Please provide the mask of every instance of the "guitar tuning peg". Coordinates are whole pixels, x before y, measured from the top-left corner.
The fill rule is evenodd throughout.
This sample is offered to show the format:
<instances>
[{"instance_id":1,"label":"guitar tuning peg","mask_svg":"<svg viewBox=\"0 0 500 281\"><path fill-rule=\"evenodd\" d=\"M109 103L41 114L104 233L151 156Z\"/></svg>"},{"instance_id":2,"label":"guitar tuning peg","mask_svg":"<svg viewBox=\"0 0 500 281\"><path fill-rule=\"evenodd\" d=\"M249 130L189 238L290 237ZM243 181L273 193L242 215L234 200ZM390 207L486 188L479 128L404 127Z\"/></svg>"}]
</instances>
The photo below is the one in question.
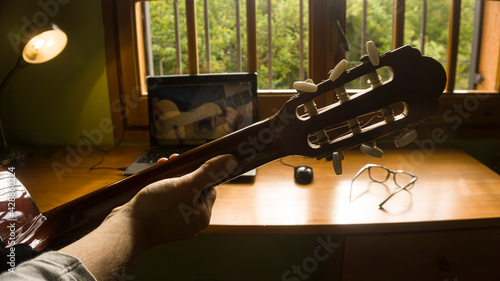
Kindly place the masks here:
<instances>
[{"instance_id":1,"label":"guitar tuning peg","mask_svg":"<svg viewBox=\"0 0 500 281\"><path fill-rule=\"evenodd\" d=\"M348 62L347 60L343 59L335 66L333 70L330 71L329 78L331 81L335 81L345 70L347 68ZM335 89L335 93L340 103L341 104L345 102L350 100L350 98L344 86L339 86L339 87ZM353 118L348 120L348 124L351 131L354 135L359 133L361 132L361 128L357 118Z\"/></svg>"},{"instance_id":2,"label":"guitar tuning peg","mask_svg":"<svg viewBox=\"0 0 500 281\"><path fill-rule=\"evenodd\" d=\"M294 82L293 86L297 91L302 92L316 92L317 90L317 85L313 83L306 81L298 81Z\"/></svg>"},{"instance_id":3,"label":"guitar tuning peg","mask_svg":"<svg viewBox=\"0 0 500 281\"><path fill-rule=\"evenodd\" d=\"M307 92L312 93L317 91L317 85L313 83L312 79L308 79L305 81L298 81L294 82L293 87L300 93ZM308 113L311 118L319 114L316 105L313 100L309 100L303 104L306 112ZM318 144L324 144L328 142L328 136L325 130L322 130L315 132L318 140Z\"/></svg>"},{"instance_id":4,"label":"guitar tuning peg","mask_svg":"<svg viewBox=\"0 0 500 281\"><path fill-rule=\"evenodd\" d=\"M342 174L342 161L344 158L343 152L342 151L332 152L332 161L334 170L337 176Z\"/></svg>"},{"instance_id":5,"label":"guitar tuning peg","mask_svg":"<svg viewBox=\"0 0 500 281\"><path fill-rule=\"evenodd\" d=\"M330 73L329 78L331 81L335 81L346 69L348 64L348 61L344 59L338 63Z\"/></svg>"},{"instance_id":6,"label":"guitar tuning peg","mask_svg":"<svg viewBox=\"0 0 500 281\"><path fill-rule=\"evenodd\" d=\"M373 144L367 143L365 143L361 144L360 149L360 151L369 156L376 158L380 158L383 156L383 152L376 144L374 140L372 143Z\"/></svg>"},{"instance_id":7,"label":"guitar tuning peg","mask_svg":"<svg viewBox=\"0 0 500 281\"><path fill-rule=\"evenodd\" d=\"M398 147L402 147L407 145L414 141L417 137L418 134L417 133L415 129L407 129L405 130L397 136L395 137L394 142L397 148Z\"/></svg>"},{"instance_id":8,"label":"guitar tuning peg","mask_svg":"<svg viewBox=\"0 0 500 281\"><path fill-rule=\"evenodd\" d=\"M368 59L372 65L375 66L379 65L380 61L380 59L378 51L373 41L369 41L366 43L367 55L368 56L363 56L361 59L363 63L367 63ZM381 78L376 71L376 70L373 71L367 74L370 84L371 82L372 88L376 88L383 85Z\"/></svg>"},{"instance_id":9,"label":"guitar tuning peg","mask_svg":"<svg viewBox=\"0 0 500 281\"><path fill-rule=\"evenodd\" d=\"M377 66L379 63L379 54L377 49L373 41L368 41L366 44L367 53L370 61L373 64L371 65Z\"/></svg>"}]
</instances>

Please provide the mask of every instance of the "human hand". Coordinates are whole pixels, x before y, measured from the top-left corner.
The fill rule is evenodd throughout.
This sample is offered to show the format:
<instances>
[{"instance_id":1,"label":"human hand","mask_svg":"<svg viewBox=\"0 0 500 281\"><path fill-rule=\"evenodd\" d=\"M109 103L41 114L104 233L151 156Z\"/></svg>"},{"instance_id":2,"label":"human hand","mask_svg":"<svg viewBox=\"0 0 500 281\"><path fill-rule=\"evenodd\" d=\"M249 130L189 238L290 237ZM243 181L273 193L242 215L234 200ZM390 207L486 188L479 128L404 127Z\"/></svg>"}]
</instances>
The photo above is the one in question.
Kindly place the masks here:
<instances>
[{"instance_id":1,"label":"human hand","mask_svg":"<svg viewBox=\"0 0 500 281\"><path fill-rule=\"evenodd\" d=\"M226 121L228 125L231 130L236 131L241 123L243 122L243 117L239 111L234 108L230 107L228 107L226 113Z\"/></svg>"},{"instance_id":2,"label":"human hand","mask_svg":"<svg viewBox=\"0 0 500 281\"><path fill-rule=\"evenodd\" d=\"M212 158L195 171L181 177L162 180L149 185L143 189L128 203L124 205L121 211L126 213L137 232L141 241L147 243L146 248L154 245L192 238L201 230L209 225L212 209L216 196L216 190L211 186L223 178L237 166L237 159L229 154ZM166 161L165 158L158 162Z\"/></svg>"},{"instance_id":3,"label":"human hand","mask_svg":"<svg viewBox=\"0 0 500 281\"><path fill-rule=\"evenodd\" d=\"M223 155L212 158L196 170L179 178L172 178L159 181L145 187L129 202L113 210L99 227L75 242L59 250L61 252L79 258L98 280L110 280L116 277L116 273L126 268L130 268L136 259L146 250L154 245L192 238L209 224L212 210L216 195L215 190L212 186L217 183L237 166L237 159L231 155ZM163 159L158 162L167 161Z\"/></svg>"}]
</instances>

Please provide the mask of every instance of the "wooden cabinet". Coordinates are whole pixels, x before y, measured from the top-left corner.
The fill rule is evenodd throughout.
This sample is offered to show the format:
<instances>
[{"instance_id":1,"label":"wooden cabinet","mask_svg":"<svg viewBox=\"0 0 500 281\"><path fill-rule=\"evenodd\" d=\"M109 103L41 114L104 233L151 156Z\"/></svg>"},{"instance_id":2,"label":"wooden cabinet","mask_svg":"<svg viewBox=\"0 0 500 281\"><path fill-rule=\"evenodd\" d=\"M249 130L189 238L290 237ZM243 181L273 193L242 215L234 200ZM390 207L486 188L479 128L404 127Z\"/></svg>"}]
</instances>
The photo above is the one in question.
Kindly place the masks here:
<instances>
[{"instance_id":1,"label":"wooden cabinet","mask_svg":"<svg viewBox=\"0 0 500 281\"><path fill-rule=\"evenodd\" d=\"M500 280L500 228L486 228L482 229L447 231L438 231L407 233L375 234L349 235L345 237L344 253L342 260L342 281L352 280L419 280L459 281L470 280Z\"/></svg>"}]
</instances>

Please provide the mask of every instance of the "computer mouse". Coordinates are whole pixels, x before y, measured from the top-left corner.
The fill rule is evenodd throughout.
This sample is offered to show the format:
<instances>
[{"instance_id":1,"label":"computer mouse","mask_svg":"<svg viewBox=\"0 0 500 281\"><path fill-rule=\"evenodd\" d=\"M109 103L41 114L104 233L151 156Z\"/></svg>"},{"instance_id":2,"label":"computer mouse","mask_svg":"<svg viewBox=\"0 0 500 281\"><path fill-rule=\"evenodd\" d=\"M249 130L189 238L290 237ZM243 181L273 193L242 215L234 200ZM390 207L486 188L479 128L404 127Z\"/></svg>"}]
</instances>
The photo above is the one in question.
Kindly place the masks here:
<instances>
[{"instance_id":1,"label":"computer mouse","mask_svg":"<svg viewBox=\"0 0 500 281\"><path fill-rule=\"evenodd\" d=\"M312 182L313 178L313 171L311 167L303 165L295 167L294 168L294 178L296 183L303 184L308 184Z\"/></svg>"}]
</instances>

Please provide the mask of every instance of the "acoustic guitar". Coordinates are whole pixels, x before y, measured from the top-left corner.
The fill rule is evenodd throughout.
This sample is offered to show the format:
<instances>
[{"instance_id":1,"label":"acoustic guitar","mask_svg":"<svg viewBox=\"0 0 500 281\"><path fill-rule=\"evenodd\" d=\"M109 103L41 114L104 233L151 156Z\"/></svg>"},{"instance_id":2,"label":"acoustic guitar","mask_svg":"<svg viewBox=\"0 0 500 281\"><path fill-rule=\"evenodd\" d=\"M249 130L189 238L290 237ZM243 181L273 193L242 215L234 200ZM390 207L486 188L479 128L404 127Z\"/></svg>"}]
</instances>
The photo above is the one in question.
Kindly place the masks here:
<instances>
[{"instance_id":1,"label":"acoustic guitar","mask_svg":"<svg viewBox=\"0 0 500 281\"><path fill-rule=\"evenodd\" d=\"M97 190L82 197L40 214L26 190L9 171L0 171L0 235L2 239L0 250L0 264L4 271L8 269L14 252L15 265L48 249L57 249L71 243L98 226L112 209L127 202L141 189L151 183L162 179L184 175L196 169L210 158L222 154L233 154L239 161L239 166L229 175L217 184L226 182L244 173L274 160L290 155L297 155L331 160L337 174L341 173L342 151L359 146L366 153L377 158L383 154L374 142L376 138L393 137L397 146L402 146L411 142L416 136L412 126L421 120L429 117L437 111L439 97L443 92L446 82L446 74L441 64L432 58L423 56L417 49L407 46L378 55L374 45L369 42L368 55L362 57L359 65L347 70L345 60L339 63L330 73L327 79L317 84L309 80L293 84L298 93L291 97L275 115L252 125L184 153L177 157ZM346 93L344 85L363 76L369 76L371 88L352 95ZM336 103L317 109L313 99L322 95L337 95ZM391 70L391 77L385 81L381 81L377 71L383 67Z\"/></svg>"},{"instance_id":2,"label":"acoustic guitar","mask_svg":"<svg viewBox=\"0 0 500 281\"><path fill-rule=\"evenodd\" d=\"M228 133L229 129L227 124L217 124L215 118L227 112L228 107L236 108L252 101L252 95L248 89L225 98L203 104L192 110L185 112L180 112L176 104L171 101L166 99L156 102L154 106L154 110L157 117L155 124L160 138L173 139L199 139L218 138Z\"/></svg>"}]
</instances>

